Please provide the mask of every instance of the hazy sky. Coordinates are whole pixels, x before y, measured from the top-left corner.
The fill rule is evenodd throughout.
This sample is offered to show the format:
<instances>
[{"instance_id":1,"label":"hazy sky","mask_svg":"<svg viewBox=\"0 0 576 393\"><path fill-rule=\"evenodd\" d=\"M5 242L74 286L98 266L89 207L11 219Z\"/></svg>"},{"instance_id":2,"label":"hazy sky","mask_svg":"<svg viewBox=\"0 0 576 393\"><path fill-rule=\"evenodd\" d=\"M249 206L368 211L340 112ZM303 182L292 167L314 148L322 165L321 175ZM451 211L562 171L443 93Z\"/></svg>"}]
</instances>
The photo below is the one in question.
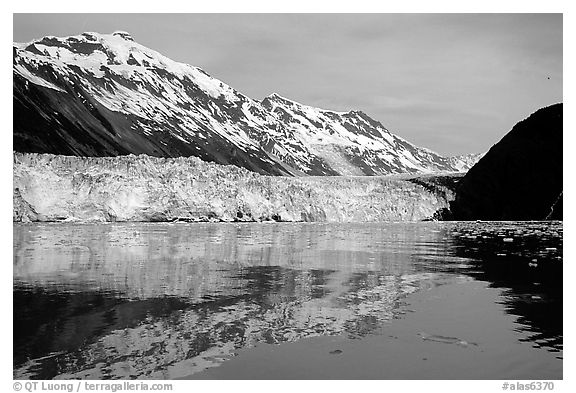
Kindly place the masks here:
<instances>
[{"instance_id":1,"label":"hazy sky","mask_svg":"<svg viewBox=\"0 0 576 393\"><path fill-rule=\"evenodd\" d=\"M340 111L355 109L363 111L379 121L392 132L416 144L447 155L485 151L511 129L514 124L541 107L562 101L562 14L14 14L14 41L21 42L48 35L63 36L89 31L108 33L118 30L129 31L136 41L175 60L195 65L254 99L260 99L274 92L305 104Z\"/></svg>"}]
</instances>

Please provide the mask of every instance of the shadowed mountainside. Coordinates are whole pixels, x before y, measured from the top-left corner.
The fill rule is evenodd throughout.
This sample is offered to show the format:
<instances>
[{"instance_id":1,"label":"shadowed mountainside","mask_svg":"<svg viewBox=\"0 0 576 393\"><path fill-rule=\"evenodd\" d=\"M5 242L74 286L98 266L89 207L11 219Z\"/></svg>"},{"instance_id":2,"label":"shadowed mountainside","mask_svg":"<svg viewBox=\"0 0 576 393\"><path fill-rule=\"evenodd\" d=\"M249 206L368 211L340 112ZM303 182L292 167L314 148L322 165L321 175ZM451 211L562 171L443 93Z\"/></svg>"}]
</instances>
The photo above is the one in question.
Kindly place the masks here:
<instances>
[{"instance_id":1,"label":"shadowed mountainside","mask_svg":"<svg viewBox=\"0 0 576 393\"><path fill-rule=\"evenodd\" d=\"M455 199L451 204L452 218L456 220L529 220L562 219L562 197L563 185L562 180L563 146L563 105L559 103L539 110L526 119L518 123L472 167L460 182Z\"/></svg>"}]
</instances>

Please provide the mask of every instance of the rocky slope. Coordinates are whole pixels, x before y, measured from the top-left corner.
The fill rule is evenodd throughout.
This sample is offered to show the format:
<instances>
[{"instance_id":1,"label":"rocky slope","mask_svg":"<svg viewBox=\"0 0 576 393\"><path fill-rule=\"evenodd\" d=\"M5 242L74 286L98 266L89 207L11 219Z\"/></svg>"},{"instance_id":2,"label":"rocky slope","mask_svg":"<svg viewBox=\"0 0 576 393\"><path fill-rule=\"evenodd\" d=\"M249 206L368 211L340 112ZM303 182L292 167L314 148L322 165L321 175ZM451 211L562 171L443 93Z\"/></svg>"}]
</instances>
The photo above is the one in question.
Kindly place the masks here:
<instances>
[{"instance_id":1,"label":"rocky slope","mask_svg":"<svg viewBox=\"0 0 576 393\"><path fill-rule=\"evenodd\" d=\"M38 154L14 153L13 185L14 205L13 220L17 222L74 220L87 221L325 221L352 222L422 220L432 217L436 211L448 207L460 175L410 177L406 176L322 177L282 177L261 175L232 165L226 166L205 162L197 158L156 158L143 155L99 158L87 158Z\"/></svg>"},{"instance_id":2,"label":"rocky slope","mask_svg":"<svg viewBox=\"0 0 576 393\"><path fill-rule=\"evenodd\" d=\"M562 219L563 165L563 105L559 103L539 110L518 124L485 154L467 173L459 184L456 198L451 207L453 218L459 220L529 220Z\"/></svg>"},{"instance_id":3,"label":"rocky slope","mask_svg":"<svg viewBox=\"0 0 576 393\"><path fill-rule=\"evenodd\" d=\"M15 151L84 156L114 156L130 154L145 154L158 157L195 157L222 164L233 164L262 174L281 175L369 175L467 170L471 165L470 158L444 157L424 148L420 148L389 132L382 124L360 111L338 112L309 107L272 93L262 101L251 99L196 67L176 62L137 43L125 31L112 34L84 33L80 35L60 38L50 36L27 43L13 45L14 147Z\"/></svg>"}]
</instances>

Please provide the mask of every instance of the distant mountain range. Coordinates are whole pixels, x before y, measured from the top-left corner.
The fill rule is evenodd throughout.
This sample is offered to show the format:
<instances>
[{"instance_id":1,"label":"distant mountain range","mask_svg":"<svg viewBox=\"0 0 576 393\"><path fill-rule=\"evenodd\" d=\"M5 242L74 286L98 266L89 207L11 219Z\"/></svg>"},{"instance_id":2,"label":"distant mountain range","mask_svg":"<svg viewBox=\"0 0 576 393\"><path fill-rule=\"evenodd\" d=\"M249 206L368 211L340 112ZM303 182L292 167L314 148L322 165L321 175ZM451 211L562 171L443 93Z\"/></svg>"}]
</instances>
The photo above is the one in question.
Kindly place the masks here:
<instances>
[{"instance_id":1,"label":"distant mountain range","mask_svg":"<svg viewBox=\"0 0 576 393\"><path fill-rule=\"evenodd\" d=\"M466 171L480 158L481 154L453 157L444 157L427 149L418 147L391 133L379 122L360 111L338 112L310 107L275 94L258 101L248 97L196 67L176 62L135 42L126 31L109 34L88 33L62 38L49 36L25 44L13 43L14 105L13 143L15 151L84 156L114 156L130 154L145 154L158 157L196 156L203 160L224 164L233 164L262 174L283 175L380 175L402 173L459 172Z\"/></svg>"}]
</instances>

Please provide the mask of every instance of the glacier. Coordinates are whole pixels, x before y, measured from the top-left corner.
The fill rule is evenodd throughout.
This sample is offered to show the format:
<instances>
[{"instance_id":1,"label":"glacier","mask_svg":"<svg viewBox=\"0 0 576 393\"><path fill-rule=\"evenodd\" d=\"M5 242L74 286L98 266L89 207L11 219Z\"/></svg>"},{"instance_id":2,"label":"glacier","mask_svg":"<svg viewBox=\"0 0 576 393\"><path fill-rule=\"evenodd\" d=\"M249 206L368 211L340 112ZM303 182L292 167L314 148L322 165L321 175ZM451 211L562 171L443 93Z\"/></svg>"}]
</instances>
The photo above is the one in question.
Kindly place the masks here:
<instances>
[{"instance_id":1,"label":"glacier","mask_svg":"<svg viewBox=\"0 0 576 393\"><path fill-rule=\"evenodd\" d=\"M319 176L291 177L262 175L234 165L222 165L203 161L195 157L162 158L143 155L132 155L112 157L82 157L15 152L13 156L13 222L55 221L101 222L128 221L178 221L189 222L224 221L254 222L275 221L304 222L346 222L417 221L435 218L435 213L449 207L455 196L455 187L463 174L364 176Z\"/></svg>"}]
</instances>

